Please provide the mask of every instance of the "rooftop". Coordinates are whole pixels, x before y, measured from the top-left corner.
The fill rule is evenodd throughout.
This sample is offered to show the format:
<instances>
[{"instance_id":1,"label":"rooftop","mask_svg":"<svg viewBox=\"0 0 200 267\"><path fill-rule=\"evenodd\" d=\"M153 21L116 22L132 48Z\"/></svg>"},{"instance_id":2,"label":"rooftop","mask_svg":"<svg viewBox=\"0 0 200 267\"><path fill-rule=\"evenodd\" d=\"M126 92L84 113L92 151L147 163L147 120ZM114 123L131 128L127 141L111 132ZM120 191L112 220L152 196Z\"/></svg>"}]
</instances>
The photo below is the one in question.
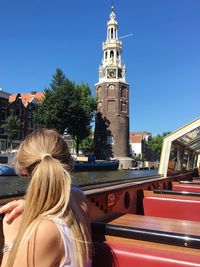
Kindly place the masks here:
<instances>
[{"instance_id":1,"label":"rooftop","mask_svg":"<svg viewBox=\"0 0 200 267\"><path fill-rule=\"evenodd\" d=\"M39 92L33 91L29 93L20 93L21 98L22 96L22 104L23 102L24 106L26 106L34 100L38 101L36 102L42 101L43 97L44 99L44 94L43 92ZM20 95L18 94L13 94L9 96L9 102L11 103L15 101L17 96Z\"/></svg>"}]
</instances>

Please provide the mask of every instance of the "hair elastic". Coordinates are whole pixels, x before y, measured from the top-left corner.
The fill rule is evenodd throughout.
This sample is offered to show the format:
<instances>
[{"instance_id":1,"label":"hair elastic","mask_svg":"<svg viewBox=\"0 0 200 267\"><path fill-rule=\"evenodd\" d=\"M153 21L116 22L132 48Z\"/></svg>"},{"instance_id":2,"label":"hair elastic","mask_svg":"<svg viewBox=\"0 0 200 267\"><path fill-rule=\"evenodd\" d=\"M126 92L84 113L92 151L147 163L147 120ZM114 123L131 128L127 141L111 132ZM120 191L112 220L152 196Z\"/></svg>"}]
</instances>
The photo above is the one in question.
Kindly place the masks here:
<instances>
[{"instance_id":1,"label":"hair elastic","mask_svg":"<svg viewBox=\"0 0 200 267\"><path fill-rule=\"evenodd\" d=\"M52 155L48 153L46 153L41 156L41 160L42 160L46 157L48 156L52 158Z\"/></svg>"}]
</instances>

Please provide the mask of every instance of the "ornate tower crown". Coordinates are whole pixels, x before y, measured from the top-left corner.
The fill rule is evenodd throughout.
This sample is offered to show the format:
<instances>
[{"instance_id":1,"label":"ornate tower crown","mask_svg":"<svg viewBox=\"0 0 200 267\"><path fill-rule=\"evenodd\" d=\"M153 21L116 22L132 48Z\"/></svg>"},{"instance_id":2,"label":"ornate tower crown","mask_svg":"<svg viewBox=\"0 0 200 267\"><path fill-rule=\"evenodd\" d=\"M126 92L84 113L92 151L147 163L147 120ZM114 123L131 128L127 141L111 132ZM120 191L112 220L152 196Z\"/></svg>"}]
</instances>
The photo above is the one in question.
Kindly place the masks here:
<instances>
[{"instance_id":1,"label":"ornate tower crown","mask_svg":"<svg viewBox=\"0 0 200 267\"><path fill-rule=\"evenodd\" d=\"M102 64L99 68L99 82L110 81L110 79L121 80L122 82L126 82L125 77L126 68L125 67L122 63L121 55L122 53L122 42L119 40L118 35L118 23L116 19L116 15L114 11L114 7L112 5L112 10L110 14L110 19L107 23L107 37L105 43L104 41L102 46L103 54Z\"/></svg>"},{"instance_id":2,"label":"ornate tower crown","mask_svg":"<svg viewBox=\"0 0 200 267\"><path fill-rule=\"evenodd\" d=\"M112 11L110 15L110 20L115 20L116 16L114 12L114 6L112 6Z\"/></svg>"},{"instance_id":3,"label":"ornate tower crown","mask_svg":"<svg viewBox=\"0 0 200 267\"><path fill-rule=\"evenodd\" d=\"M116 19L116 15L114 11L114 7L112 5L112 13L111 11L109 18L110 16L110 19L107 24L107 25L114 24L118 25L117 21L114 19Z\"/></svg>"}]
</instances>

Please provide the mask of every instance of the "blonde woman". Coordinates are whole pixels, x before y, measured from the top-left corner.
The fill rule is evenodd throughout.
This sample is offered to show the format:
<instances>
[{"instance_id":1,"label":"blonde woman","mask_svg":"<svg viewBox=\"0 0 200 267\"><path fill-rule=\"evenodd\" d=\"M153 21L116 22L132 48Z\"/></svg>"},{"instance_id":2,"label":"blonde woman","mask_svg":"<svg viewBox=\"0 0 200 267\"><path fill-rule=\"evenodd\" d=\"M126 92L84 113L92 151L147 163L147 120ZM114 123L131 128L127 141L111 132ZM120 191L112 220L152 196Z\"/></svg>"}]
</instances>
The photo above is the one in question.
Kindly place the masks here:
<instances>
[{"instance_id":1,"label":"blonde woman","mask_svg":"<svg viewBox=\"0 0 200 267\"><path fill-rule=\"evenodd\" d=\"M66 142L56 131L47 129L42 129L32 133L22 142L15 158L15 164L17 169L27 174L31 180L26 195L22 215L13 220L9 225L6 221L9 216L9 212L5 216L3 226L5 243L3 251L4 253L1 267L80 267L91 266L90 253L91 243L90 236L89 221L85 212L86 205L84 196L80 193L79 189L73 190L73 196L71 193L71 181L69 173L71 166L71 159Z\"/></svg>"}]
</instances>

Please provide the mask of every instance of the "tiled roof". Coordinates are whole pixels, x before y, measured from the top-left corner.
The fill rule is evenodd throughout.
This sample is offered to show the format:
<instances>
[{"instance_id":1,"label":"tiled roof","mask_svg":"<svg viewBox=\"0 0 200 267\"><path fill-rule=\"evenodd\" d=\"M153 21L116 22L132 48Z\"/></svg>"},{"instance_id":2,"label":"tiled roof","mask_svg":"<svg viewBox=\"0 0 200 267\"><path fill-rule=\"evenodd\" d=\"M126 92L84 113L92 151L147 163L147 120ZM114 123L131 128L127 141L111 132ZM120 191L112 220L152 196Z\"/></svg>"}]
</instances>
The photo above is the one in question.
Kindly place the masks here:
<instances>
[{"instance_id":1,"label":"tiled roof","mask_svg":"<svg viewBox=\"0 0 200 267\"><path fill-rule=\"evenodd\" d=\"M18 94L13 94L9 96L9 102L11 103L15 101Z\"/></svg>"},{"instance_id":2,"label":"tiled roof","mask_svg":"<svg viewBox=\"0 0 200 267\"><path fill-rule=\"evenodd\" d=\"M150 133L146 131L142 131L144 132L130 132L130 135L148 135Z\"/></svg>"},{"instance_id":3,"label":"tiled roof","mask_svg":"<svg viewBox=\"0 0 200 267\"><path fill-rule=\"evenodd\" d=\"M151 134L149 132L145 131L141 132L130 132L129 139L130 139L130 143L140 143L143 141L141 140L146 140L146 137L148 140L148 138Z\"/></svg>"},{"instance_id":4,"label":"tiled roof","mask_svg":"<svg viewBox=\"0 0 200 267\"><path fill-rule=\"evenodd\" d=\"M44 93L42 92L33 92L29 93L20 93L21 98L22 96L22 101L24 105L25 106L26 106L30 103L35 99L38 101L42 101L42 100L44 97ZM18 94L13 94L9 96L9 102L11 103L15 101Z\"/></svg>"},{"instance_id":5,"label":"tiled roof","mask_svg":"<svg viewBox=\"0 0 200 267\"><path fill-rule=\"evenodd\" d=\"M130 135L130 143L141 143L142 141L142 136L140 135Z\"/></svg>"}]
</instances>

